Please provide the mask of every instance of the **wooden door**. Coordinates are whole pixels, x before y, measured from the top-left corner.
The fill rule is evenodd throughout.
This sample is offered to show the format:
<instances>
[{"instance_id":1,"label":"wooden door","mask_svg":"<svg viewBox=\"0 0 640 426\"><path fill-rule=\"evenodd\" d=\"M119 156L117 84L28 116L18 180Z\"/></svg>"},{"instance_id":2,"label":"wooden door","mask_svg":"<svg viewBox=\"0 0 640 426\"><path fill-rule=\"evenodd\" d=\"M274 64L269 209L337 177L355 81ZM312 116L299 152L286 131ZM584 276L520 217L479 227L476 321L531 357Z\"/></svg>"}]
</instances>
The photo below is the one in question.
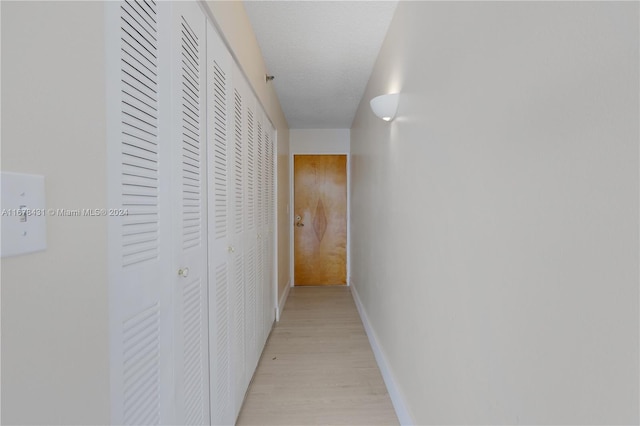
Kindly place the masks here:
<instances>
[{"instance_id":1,"label":"wooden door","mask_svg":"<svg viewBox=\"0 0 640 426\"><path fill-rule=\"evenodd\" d=\"M346 155L295 155L294 160L294 268L295 285L346 285L347 206L347 188Z\"/></svg>"}]
</instances>

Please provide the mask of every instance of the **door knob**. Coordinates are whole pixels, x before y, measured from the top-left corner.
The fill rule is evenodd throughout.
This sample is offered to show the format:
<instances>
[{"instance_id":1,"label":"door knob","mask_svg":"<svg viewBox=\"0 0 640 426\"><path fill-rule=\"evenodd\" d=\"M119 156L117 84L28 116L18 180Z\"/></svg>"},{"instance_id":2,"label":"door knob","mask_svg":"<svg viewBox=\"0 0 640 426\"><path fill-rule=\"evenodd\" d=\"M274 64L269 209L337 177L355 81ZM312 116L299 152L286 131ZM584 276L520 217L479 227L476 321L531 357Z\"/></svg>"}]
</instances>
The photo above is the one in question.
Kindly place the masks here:
<instances>
[{"instance_id":1,"label":"door knob","mask_svg":"<svg viewBox=\"0 0 640 426\"><path fill-rule=\"evenodd\" d=\"M304 227L304 223L298 222L297 224L296 222L296 227Z\"/></svg>"},{"instance_id":2,"label":"door knob","mask_svg":"<svg viewBox=\"0 0 640 426\"><path fill-rule=\"evenodd\" d=\"M235 251L235 250L234 246L229 246L228 248L228 252L230 253L234 253Z\"/></svg>"},{"instance_id":3,"label":"door knob","mask_svg":"<svg viewBox=\"0 0 640 426\"><path fill-rule=\"evenodd\" d=\"M188 277L189 273L189 268L185 267L178 269L178 275L184 278Z\"/></svg>"}]
</instances>

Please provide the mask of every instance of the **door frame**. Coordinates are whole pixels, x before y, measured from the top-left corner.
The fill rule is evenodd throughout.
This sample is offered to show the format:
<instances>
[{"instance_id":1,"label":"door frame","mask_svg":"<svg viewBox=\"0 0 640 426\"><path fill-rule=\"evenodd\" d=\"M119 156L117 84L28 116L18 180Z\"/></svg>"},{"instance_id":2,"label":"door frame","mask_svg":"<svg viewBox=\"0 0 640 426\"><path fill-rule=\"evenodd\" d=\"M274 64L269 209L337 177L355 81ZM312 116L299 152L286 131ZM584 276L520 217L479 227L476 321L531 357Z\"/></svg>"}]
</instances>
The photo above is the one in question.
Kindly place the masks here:
<instances>
[{"instance_id":1,"label":"door frame","mask_svg":"<svg viewBox=\"0 0 640 426\"><path fill-rule=\"evenodd\" d=\"M347 191L347 210L346 214L347 230L346 260L347 262L346 285L348 288L351 284L351 184L351 156L349 152L338 152L334 150L325 152L315 151L294 150L290 142L289 167L289 205L288 212L290 245L289 264L290 265L288 290L295 286L295 278L294 269L295 265L294 226L294 167L294 157L300 155L308 156L319 155L342 155L346 156Z\"/></svg>"}]
</instances>

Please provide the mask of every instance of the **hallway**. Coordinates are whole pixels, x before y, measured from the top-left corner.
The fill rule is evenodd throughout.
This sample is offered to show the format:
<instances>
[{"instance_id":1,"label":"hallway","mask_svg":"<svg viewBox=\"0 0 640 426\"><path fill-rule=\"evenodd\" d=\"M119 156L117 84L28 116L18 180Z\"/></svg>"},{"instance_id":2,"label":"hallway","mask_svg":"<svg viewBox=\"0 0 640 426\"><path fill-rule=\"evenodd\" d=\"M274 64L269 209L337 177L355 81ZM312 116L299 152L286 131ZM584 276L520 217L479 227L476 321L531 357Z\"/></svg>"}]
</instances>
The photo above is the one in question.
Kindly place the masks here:
<instances>
[{"instance_id":1,"label":"hallway","mask_svg":"<svg viewBox=\"0 0 640 426\"><path fill-rule=\"evenodd\" d=\"M237 425L307 425L311 424L352 425L386 425L399 424L349 289L345 287L298 287L292 288L281 319L272 332L246 396Z\"/></svg>"},{"instance_id":2,"label":"hallway","mask_svg":"<svg viewBox=\"0 0 640 426\"><path fill-rule=\"evenodd\" d=\"M640 1L551 2L166 0L0 1L1 66L0 257L0 425L564 425L640 425L640 5ZM296 260L323 274L336 267L345 286L291 288L291 284L323 284L319 279L298 280ZM324 157L346 159L346 176L330 179ZM296 181L296 161L309 156L307 178ZM320 255L300 256L300 240ZM340 188L340 202L327 199Z\"/></svg>"}]
</instances>

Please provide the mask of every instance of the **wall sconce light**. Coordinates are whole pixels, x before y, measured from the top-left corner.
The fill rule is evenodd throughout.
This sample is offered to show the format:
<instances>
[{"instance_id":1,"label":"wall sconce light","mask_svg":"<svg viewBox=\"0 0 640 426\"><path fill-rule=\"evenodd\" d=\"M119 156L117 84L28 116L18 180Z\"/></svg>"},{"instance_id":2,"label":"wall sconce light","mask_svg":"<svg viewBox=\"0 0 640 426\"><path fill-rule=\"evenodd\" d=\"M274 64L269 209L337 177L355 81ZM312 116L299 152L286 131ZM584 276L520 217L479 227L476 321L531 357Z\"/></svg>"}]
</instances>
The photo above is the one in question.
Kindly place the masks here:
<instances>
[{"instance_id":1,"label":"wall sconce light","mask_svg":"<svg viewBox=\"0 0 640 426\"><path fill-rule=\"evenodd\" d=\"M391 121L395 116L397 111L399 98L399 93L395 93L391 94L381 95L371 99L370 104L372 110L375 115L385 121Z\"/></svg>"}]
</instances>

